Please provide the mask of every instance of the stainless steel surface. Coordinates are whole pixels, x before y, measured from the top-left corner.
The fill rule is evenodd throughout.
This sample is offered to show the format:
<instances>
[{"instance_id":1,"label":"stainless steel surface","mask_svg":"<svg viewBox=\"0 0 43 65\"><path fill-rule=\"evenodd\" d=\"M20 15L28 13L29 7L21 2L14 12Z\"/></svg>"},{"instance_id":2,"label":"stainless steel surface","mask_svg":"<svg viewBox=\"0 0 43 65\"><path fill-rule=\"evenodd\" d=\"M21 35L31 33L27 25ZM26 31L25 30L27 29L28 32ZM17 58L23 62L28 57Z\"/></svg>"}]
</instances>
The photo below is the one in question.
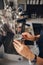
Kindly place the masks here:
<instances>
[{"instance_id":1,"label":"stainless steel surface","mask_svg":"<svg viewBox=\"0 0 43 65\"><path fill-rule=\"evenodd\" d=\"M12 61L5 59L0 59L0 65L29 65L29 64L28 60L18 61Z\"/></svg>"},{"instance_id":2,"label":"stainless steel surface","mask_svg":"<svg viewBox=\"0 0 43 65\"><path fill-rule=\"evenodd\" d=\"M4 53L3 56L5 59L12 61L23 61L24 59L22 56L14 54L10 54Z\"/></svg>"}]
</instances>

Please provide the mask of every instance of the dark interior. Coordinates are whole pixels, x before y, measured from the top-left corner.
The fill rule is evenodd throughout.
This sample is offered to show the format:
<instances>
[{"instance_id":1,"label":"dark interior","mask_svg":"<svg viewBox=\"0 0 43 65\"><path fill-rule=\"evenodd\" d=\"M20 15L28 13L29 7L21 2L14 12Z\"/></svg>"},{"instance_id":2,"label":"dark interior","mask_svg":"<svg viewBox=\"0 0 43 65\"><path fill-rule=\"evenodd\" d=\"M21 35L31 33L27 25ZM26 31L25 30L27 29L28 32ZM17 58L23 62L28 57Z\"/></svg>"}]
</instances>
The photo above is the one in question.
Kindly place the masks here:
<instances>
[{"instance_id":1,"label":"dark interior","mask_svg":"<svg viewBox=\"0 0 43 65\"><path fill-rule=\"evenodd\" d=\"M40 17L38 16L43 17L43 4L41 5L37 4L39 5L32 5L28 4L27 7L26 12L31 19L31 14L36 14L36 17Z\"/></svg>"},{"instance_id":2,"label":"dark interior","mask_svg":"<svg viewBox=\"0 0 43 65\"><path fill-rule=\"evenodd\" d=\"M0 8L1 10L4 9L4 1L2 0L0 0Z\"/></svg>"},{"instance_id":3,"label":"dark interior","mask_svg":"<svg viewBox=\"0 0 43 65\"><path fill-rule=\"evenodd\" d=\"M40 52L39 56L43 58L43 33L42 35L43 32L43 24L35 23L33 23L34 34L36 35L39 34L41 35L40 37L36 42L39 47ZM42 31L42 32L41 33L41 31Z\"/></svg>"}]
</instances>

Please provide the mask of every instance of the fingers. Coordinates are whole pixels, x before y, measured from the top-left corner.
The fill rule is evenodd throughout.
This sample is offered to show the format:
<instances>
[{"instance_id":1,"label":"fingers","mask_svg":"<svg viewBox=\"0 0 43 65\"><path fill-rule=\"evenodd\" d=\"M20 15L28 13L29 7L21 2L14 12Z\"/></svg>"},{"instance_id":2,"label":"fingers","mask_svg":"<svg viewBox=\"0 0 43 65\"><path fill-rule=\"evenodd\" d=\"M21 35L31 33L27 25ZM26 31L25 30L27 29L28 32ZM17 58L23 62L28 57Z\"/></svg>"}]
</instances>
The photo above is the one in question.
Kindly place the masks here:
<instances>
[{"instance_id":1,"label":"fingers","mask_svg":"<svg viewBox=\"0 0 43 65\"><path fill-rule=\"evenodd\" d=\"M39 36L41 35L36 35L37 38L41 37Z\"/></svg>"},{"instance_id":2,"label":"fingers","mask_svg":"<svg viewBox=\"0 0 43 65\"><path fill-rule=\"evenodd\" d=\"M20 48L18 45L14 44L14 47L19 54L20 54L20 50L19 52Z\"/></svg>"},{"instance_id":3,"label":"fingers","mask_svg":"<svg viewBox=\"0 0 43 65\"><path fill-rule=\"evenodd\" d=\"M19 46L15 43L13 43L16 50L20 49L19 48Z\"/></svg>"},{"instance_id":4,"label":"fingers","mask_svg":"<svg viewBox=\"0 0 43 65\"><path fill-rule=\"evenodd\" d=\"M15 39L13 43L15 48L17 52L21 52L21 51L23 48L23 44L22 44L16 40Z\"/></svg>"},{"instance_id":5,"label":"fingers","mask_svg":"<svg viewBox=\"0 0 43 65\"><path fill-rule=\"evenodd\" d=\"M19 42L20 41L15 40L13 41L19 46L23 45Z\"/></svg>"},{"instance_id":6,"label":"fingers","mask_svg":"<svg viewBox=\"0 0 43 65\"><path fill-rule=\"evenodd\" d=\"M13 43L14 47L15 48L18 53L19 51L20 45L17 43L18 41L15 40ZM16 41L17 42L15 42L15 41Z\"/></svg>"},{"instance_id":7,"label":"fingers","mask_svg":"<svg viewBox=\"0 0 43 65\"><path fill-rule=\"evenodd\" d=\"M26 32L22 33L23 36L28 34L26 33L28 32Z\"/></svg>"},{"instance_id":8,"label":"fingers","mask_svg":"<svg viewBox=\"0 0 43 65\"><path fill-rule=\"evenodd\" d=\"M29 33L26 32L22 33L23 38L24 36L27 37L29 35L27 34Z\"/></svg>"},{"instance_id":9,"label":"fingers","mask_svg":"<svg viewBox=\"0 0 43 65\"><path fill-rule=\"evenodd\" d=\"M27 37L27 35L22 35L23 38Z\"/></svg>"},{"instance_id":10,"label":"fingers","mask_svg":"<svg viewBox=\"0 0 43 65\"><path fill-rule=\"evenodd\" d=\"M25 32L26 33L22 33L22 36L25 40L27 37L27 33Z\"/></svg>"}]
</instances>

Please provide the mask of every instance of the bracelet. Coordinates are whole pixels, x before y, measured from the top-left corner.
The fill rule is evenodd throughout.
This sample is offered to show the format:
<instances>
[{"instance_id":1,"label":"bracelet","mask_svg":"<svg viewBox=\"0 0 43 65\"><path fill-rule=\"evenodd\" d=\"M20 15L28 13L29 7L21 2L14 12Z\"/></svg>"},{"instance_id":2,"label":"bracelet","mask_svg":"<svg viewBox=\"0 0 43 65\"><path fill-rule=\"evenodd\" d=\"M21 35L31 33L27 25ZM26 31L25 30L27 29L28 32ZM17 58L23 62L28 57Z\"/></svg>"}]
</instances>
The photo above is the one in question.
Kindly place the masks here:
<instances>
[{"instance_id":1,"label":"bracelet","mask_svg":"<svg viewBox=\"0 0 43 65\"><path fill-rule=\"evenodd\" d=\"M32 62L36 63L37 61L37 56L35 54L35 58L30 62Z\"/></svg>"}]
</instances>

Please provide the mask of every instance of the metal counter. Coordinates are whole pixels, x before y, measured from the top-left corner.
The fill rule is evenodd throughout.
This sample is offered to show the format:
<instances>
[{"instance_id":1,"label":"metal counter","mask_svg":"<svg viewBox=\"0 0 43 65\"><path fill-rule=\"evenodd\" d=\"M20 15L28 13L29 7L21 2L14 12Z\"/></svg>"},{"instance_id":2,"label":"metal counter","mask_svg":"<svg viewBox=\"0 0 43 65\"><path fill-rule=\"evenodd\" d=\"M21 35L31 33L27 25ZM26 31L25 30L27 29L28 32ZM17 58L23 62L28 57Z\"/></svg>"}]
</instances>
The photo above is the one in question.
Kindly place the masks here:
<instances>
[{"instance_id":1,"label":"metal counter","mask_svg":"<svg viewBox=\"0 0 43 65\"><path fill-rule=\"evenodd\" d=\"M29 65L29 64L28 60L18 61L13 61L5 59L0 59L0 65Z\"/></svg>"}]
</instances>

